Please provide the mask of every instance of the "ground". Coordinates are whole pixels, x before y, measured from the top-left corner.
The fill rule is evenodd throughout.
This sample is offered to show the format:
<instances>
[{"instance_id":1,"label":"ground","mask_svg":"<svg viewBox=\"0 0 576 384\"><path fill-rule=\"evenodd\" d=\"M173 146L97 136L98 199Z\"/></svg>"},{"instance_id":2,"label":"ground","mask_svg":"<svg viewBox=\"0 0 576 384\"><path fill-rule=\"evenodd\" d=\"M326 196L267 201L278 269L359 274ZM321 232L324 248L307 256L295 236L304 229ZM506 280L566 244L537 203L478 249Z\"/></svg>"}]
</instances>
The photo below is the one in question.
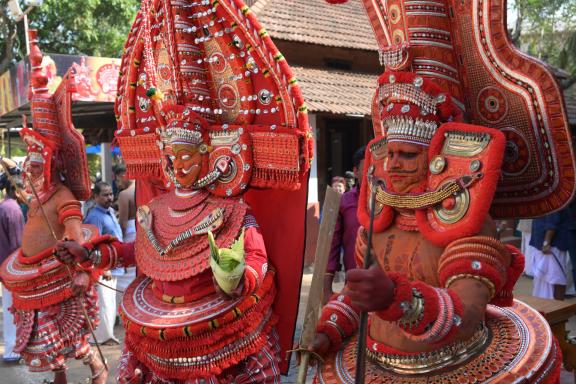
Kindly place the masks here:
<instances>
[{"instance_id":1,"label":"ground","mask_svg":"<svg viewBox=\"0 0 576 384\"><path fill-rule=\"evenodd\" d=\"M0 361L0 383L5 384L35 384L40 383L45 379L51 379L52 375L49 373L45 374L29 373L25 366L14 363L7 364ZM89 369L80 362L76 361L71 361L69 365L70 367L68 371L69 379L69 383L85 383L86 379L89 375ZM101 346L102 350L111 368L111 374L108 379L107 383L115 383L114 373L120 354L120 346ZM301 303L298 322L298 331L302 322L302 313L304 310L312 278L310 271L304 275L301 293ZM515 292L521 294L530 294L532 281L528 278L522 277L515 288ZM293 358L289 376L281 378L283 383L296 383L297 368ZM561 378L561 384L569 384L574 383L573 375L563 370ZM570 322L568 328L576 334L576 317L573 317ZM116 335L123 341L124 335L122 327L116 326ZM0 356L3 351L4 346L0 343ZM569 298L568 300L576 302L576 298ZM309 378L311 378L312 370L310 370ZM0 316L0 324L2 321L2 316Z\"/></svg>"}]
</instances>

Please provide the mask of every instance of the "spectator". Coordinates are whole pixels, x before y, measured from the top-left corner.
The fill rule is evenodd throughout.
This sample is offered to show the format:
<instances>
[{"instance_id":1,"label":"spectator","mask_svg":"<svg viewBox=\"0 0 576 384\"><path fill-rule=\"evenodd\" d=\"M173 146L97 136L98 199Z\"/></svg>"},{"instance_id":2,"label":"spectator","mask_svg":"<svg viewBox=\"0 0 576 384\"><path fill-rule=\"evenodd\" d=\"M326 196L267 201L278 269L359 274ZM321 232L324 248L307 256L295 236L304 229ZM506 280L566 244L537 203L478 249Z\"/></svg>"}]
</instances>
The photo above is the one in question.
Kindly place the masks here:
<instances>
[{"instance_id":1,"label":"spectator","mask_svg":"<svg viewBox=\"0 0 576 384\"><path fill-rule=\"evenodd\" d=\"M93 198L96 204L88 213L83 223L95 225L102 235L106 234L114 236L122 242L123 238L122 231L117 219L114 211L111 207L113 200L113 195L112 188L107 182L98 182L94 184L93 193ZM120 344L113 332L117 313L116 294L114 290L98 285L100 323L96 329L95 334L98 342L105 345ZM112 288L116 289L117 283L117 276L124 274L124 268L118 268L109 273L105 274L101 279L102 283Z\"/></svg>"},{"instance_id":2,"label":"spectator","mask_svg":"<svg viewBox=\"0 0 576 384\"><path fill-rule=\"evenodd\" d=\"M563 300L566 292L567 276L567 253L572 241L572 216L569 207L562 210L540 218L534 219L532 223L532 231L530 245L535 248L532 270L534 277L534 281L533 296L552 299Z\"/></svg>"},{"instance_id":3,"label":"spectator","mask_svg":"<svg viewBox=\"0 0 576 384\"><path fill-rule=\"evenodd\" d=\"M331 187L337 191L338 193L343 194L346 190L346 182L344 178L340 176L334 176L331 181Z\"/></svg>"},{"instance_id":4,"label":"spectator","mask_svg":"<svg viewBox=\"0 0 576 384\"><path fill-rule=\"evenodd\" d=\"M353 171L347 171L345 172L346 186L346 191L348 191L354 187L355 185L355 176Z\"/></svg>"},{"instance_id":5,"label":"spectator","mask_svg":"<svg viewBox=\"0 0 576 384\"><path fill-rule=\"evenodd\" d=\"M4 191L5 195L2 201L0 201L0 263L4 262L7 257L21 246L22 234L24 226L24 217L21 209L16 199L16 192L9 180L7 174L3 173L4 169L8 169L10 173L16 170L16 164L7 159L2 159L3 166L0 169L0 191ZM4 347L3 361L8 362L14 362L20 360L20 355L13 351L16 339L16 329L12 313L9 311L12 304L12 296L9 290L2 286L3 328L4 341L5 349Z\"/></svg>"},{"instance_id":6,"label":"spectator","mask_svg":"<svg viewBox=\"0 0 576 384\"><path fill-rule=\"evenodd\" d=\"M119 165L116 169L116 181L121 190L118 196L118 202L119 223L122 230L124 242L134 242L136 237L136 226L135 222L136 216L135 191L135 182L127 178L125 166ZM124 268L124 273L117 277L117 290L124 291L136 276L136 267ZM121 300L121 295L117 293L117 301Z\"/></svg>"},{"instance_id":7,"label":"spectator","mask_svg":"<svg viewBox=\"0 0 576 384\"><path fill-rule=\"evenodd\" d=\"M335 273L340 270L343 264L346 271L350 269L356 268L356 264L354 254L355 243L359 225L357 217L357 211L360 185L362 177L363 169L365 146L356 151L353 157L353 170L356 180L355 186L349 191L343 194L341 201L337 220L324 282L324 302L327 302L332 294L332 287ZM342 254L343 258L343 263L340 260Z\"/></svg>"},{"instance_id":8,"label":"spectator","mask_svg":"<svg viewBox=\"0 0 576 384\"><path fill-rule=\"evenodd\" d=\"M532 219L524 219L520 220L517 226L517 230L521 232L521 251L525 258L525 263L524 274L533 278L532 267L534 256L532 249L530 245L532 225Z\"/></svg>"}]
</instances>

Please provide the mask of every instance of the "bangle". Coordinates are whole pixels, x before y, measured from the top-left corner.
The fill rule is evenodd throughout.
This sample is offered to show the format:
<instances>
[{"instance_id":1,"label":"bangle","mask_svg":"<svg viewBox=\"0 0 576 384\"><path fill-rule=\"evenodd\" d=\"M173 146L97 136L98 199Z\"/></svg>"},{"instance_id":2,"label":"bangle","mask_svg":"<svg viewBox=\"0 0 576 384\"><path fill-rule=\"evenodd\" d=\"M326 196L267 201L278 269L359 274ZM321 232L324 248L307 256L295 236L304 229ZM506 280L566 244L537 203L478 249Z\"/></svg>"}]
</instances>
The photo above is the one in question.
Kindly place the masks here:
<instances>
[{"instance_id":1,"label":"bangle","mask_svg":"<svg viewBox=\"0 0 576 384\"><path fill-rule=\"evenodd\" d=\"M90 252L89 257L94 267L95 266L96 267L100 266L102 259L102 254L100 250L101 249L94 249Z\"/></svg>"}]
</instances>

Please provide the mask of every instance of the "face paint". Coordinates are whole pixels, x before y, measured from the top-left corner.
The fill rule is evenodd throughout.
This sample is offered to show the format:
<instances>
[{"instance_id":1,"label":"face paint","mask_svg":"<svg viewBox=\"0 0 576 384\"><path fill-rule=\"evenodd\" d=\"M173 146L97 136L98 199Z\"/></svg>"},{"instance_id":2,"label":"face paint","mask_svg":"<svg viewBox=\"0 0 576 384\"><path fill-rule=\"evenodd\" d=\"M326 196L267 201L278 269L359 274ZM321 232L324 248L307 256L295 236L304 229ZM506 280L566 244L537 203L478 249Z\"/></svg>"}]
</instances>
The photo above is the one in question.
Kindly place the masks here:
<instances>
[{"instance_id":1,"label":"face paint","mask_svg":"<svg viewBox=\"0 0 576 384\"><path fill-rule=\"evenodd\" d=\"M174 152L171 158L175 177L180 186L187 188L191 187L197 180L200 174L201 169L202 157L201 153L198 150L197 146L193 145L175 145L173 149Z\"/></svg>"},{"instance_id":2,"label":"face paint","mask_svg":"<svg viewBox=\"0 0 576 384\"><path fill-rule=\"evenodd\" d=\"M395 141L387 143L384 162L384 171L385 177L390 185L392 190L398 193L409 193L421 184L426 177L428 168L427 153L427 147L415 144Z\"/></svg>"}]
</instances>

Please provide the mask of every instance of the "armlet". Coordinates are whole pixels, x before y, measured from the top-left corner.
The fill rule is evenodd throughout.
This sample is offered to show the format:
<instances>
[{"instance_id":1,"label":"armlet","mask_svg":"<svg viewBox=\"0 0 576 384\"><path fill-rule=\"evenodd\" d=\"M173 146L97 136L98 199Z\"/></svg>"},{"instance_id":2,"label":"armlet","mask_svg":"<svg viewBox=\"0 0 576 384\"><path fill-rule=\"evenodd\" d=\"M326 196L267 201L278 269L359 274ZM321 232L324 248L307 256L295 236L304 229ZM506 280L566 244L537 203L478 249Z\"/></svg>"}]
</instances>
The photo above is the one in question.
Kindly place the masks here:
<instances>
[{"instance_id":1,"label":"armlet","mask_svg":"<svg viewBox=\"0 0 576 384\"><path fill-rule=\"evenodd\" d=\"M440 284L447 288L460 279L474 279L484 284L489 289L491 303L499 305L511 305L513 287L523 268L523 257L515 248L508 246L493 238L484 236L475 236L460 239L451 243L445 250L439 260L438 269Z\"/></svg>"}]
</instances>

